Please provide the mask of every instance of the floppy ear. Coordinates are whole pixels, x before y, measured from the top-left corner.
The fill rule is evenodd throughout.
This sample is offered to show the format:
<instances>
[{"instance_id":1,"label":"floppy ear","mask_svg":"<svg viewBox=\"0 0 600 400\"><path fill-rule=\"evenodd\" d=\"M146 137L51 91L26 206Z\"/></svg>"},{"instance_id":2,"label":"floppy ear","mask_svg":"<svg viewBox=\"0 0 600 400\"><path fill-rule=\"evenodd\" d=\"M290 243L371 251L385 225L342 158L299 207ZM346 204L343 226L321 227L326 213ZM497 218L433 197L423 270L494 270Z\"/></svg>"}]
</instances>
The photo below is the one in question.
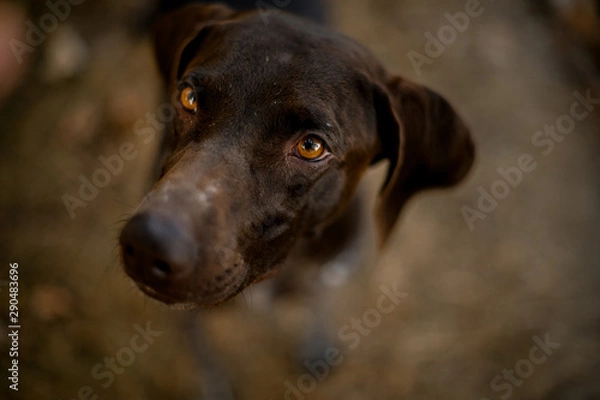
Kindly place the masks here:
<instances>
[{"instance_id":1,"label":"floppy ear","mask_svg":"<svg viewBox=\"0 0 600 400\"><path fill-rule=\"evenodd\" d=\"M215 23L229 18L235 13L232 9L219 4L214 5L192 5L181 8L164 16L158 20L154 27L153 32L156 57L160 72L167 83L179 79L185 68L194 56L202 41L208 33L208 28Z\"/></svg>"},{"instance_id":2,"label":"floppy ear","mask_svg":"<svg viewBox=\"0 0 600 400\"><path fill-rule=\"evenodd\" d=\"M390 164L386 180L381 190L376 212L380 231L381 245L385 243L404 204L417 191L429 188L450 186L459 182L469 170L474 160L474 146L468 129L463 121L444 98L427 88L398 77L394 77L388 80L385 86L376 88L375 101L378 126L378 133L381 143L382 152L379 158L387 158Z\"/></svg>"}]
</instances>

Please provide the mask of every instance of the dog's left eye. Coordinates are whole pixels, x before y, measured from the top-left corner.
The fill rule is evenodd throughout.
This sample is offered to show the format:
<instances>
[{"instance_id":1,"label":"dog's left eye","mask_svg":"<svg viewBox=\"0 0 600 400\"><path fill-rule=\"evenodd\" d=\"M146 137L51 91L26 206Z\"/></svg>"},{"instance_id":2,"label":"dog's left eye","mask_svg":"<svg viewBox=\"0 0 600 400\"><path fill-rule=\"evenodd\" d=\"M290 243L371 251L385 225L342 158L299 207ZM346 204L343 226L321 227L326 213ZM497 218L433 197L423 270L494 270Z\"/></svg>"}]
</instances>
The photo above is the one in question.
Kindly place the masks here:
<instances>
[{"instance_id":1,"label":"dog's left eye","mask_svg":"<svg viewBox=\"0 0 600 400\"><path fill-rule=\"evenodd\" d=\"M195 112L197 108L197 99L196 94L193 88L187 86L181 90L180 97L180 101L183 107L189 111Z\"/></svg>"},{"instance_id":2,"label":"dog's left eye","mask_svg":"<svg viewBox=\"0 0 600 400\"><path fill-rule=\"evenodd\" d=\"M311 135L304 138L295 146L295 151L297 155L306 160L313 161L317 161L324 158L328 153L324 142L319 138L315 136Z\"/></svg>"}]
</instances>

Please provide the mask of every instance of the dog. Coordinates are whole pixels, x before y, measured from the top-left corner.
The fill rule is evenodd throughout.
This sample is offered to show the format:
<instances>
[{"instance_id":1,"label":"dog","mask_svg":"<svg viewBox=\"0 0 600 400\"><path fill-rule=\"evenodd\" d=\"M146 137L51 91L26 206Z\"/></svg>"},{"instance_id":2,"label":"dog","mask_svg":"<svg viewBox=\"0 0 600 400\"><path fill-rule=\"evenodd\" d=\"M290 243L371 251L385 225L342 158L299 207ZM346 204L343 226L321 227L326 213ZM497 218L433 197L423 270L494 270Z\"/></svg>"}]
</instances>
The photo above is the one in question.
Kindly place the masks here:
<instances>
[{"instance_id":1,"label":"dog","mask_svg":"<svg viewBox=\"0 0 600 400\"><path fill-rule=\"evenodd\" d=\"M368 215L377 225L379 249L384 248L405 203L420 190L453 186L463 179L474 162L475 147L466 123L443 97L430 89L388 72L367 49L348 37L317 24L278 10L239 12L220 4L191 4L167 14L158 21L153 30L157 64L177 113L166 132L168 151L158 180L123 229L119 238L123 268L144 293L167 304L188 308L216 306L230 299L254 283L293 271L302 271L306 265L326 265L339 258L351 263L353 249L361 239L361 216ZM356 192L360 179L370 167L387 160L389 165L374 211L366 209Z\"/></svg>"}]
</instances>

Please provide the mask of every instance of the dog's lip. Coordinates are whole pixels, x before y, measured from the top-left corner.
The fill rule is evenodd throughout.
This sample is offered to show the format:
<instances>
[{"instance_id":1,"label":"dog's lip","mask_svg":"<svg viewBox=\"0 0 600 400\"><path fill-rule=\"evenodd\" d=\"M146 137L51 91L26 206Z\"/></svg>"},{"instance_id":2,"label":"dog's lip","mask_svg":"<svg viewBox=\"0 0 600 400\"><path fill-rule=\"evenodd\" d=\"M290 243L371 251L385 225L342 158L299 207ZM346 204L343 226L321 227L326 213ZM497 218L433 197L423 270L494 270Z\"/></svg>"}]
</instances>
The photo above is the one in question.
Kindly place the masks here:
<instances>
[{"instance_id":1,"label":"dog's lip","mask_svg":"<svg viewBox=\"0 0 600 400\"><path fill-rule=\"evenodd\" d=\"M193 304L193 302L189 301L187 297L190 297L180 293L175 293L165 294L143 283L135 281L135 282L138 287L142 292L150 297L160 301L168 305L178 305ZM183 297L186 300L182 300Z\"/></svg>"},{"instance_id":2,"label":"dog's lip","mask_svg":"<svg viewBox=\"0 0 600 400\"><path fill-rule=\"evenodd\" d=\"M217 298L205 299L193 295L192 291L180 292L168 292L156 290L148 283L144 282L134 275L126 263L122 261L123 268L126 274L144 294L167 305L172 308L181 309L192 309L200 307L210 307L217 306L234 297L240 293L255 280L249 272L246 264L242 262L243 271L239 276L237 285L224 292Z\"/></svg>"},{"instance_id":3,"label":"dog's lip","mask_svg":"<svg viewBox=\"0 0 600 400\"><path fill-rule=\"evenodd\" d=\"M219 305L241 293L252 281L245 273L241 278L239 283L231 289L221 294L221 296L207 300L195 297L190 292L186 293L178 292L165 293L157 290L150 286L140 281L134 280L135 283L142 292L150 297L159 301L167 305L172 308L188 310L200 307L211 307Z\"/></svg>"},{"instance_id":4,"label":"dog's lip","mask_svg":"<svg viewBox=\"0 0 600 400\"><path fill-rule=\"evenodd\" d=\"M231 288L231 289L223 293L220 297L213 299L209 302L205 302L197 305L212 307L210 306L216 306L225 302L233 298L239 294L247 287L253 282L249 278L249 274L246 272L240 276L239 283Z\"/></svg>"}]
</instances>

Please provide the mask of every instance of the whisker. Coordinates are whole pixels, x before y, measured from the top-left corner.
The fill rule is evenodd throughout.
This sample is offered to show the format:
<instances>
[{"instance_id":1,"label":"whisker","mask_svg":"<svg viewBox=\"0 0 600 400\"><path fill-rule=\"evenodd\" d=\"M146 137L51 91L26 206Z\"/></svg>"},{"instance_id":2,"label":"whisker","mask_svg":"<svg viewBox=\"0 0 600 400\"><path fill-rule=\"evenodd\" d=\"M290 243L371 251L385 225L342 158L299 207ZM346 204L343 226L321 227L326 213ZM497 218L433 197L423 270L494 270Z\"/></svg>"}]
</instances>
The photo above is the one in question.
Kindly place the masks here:
<instances>
[{"instance_id":1,"label":"whisker","mask_svg":"<svg viewBox=\"0 0 600 400\"><path fill-rule=\"evenodd\" d=\"M133 210L134 208L135 210L135 206L124 202L115 198L111 198L111 200L117 203L125 206Z\"/></svg>"},{"instance_id":2,"label":"whisker","mask_svg":"<svg viewBox=\"0 0 600 400\"><path fill-rule=\"evenodd\" d=\"M242 298L243 298L245 306L246 306L246 309L249 309L246 297L245 296L244 291L243 291L240 293Z\"/></svg>"},{"instance_id":3,"label":"whisker","mask_svg":"<svg viewBox=\"0 0 600 400\"><path fill-rule=\"evenodd\" d=\"M131 213L125 213L127 214L122 214L116 217L118 218L112 223L111 222L111 226L114 226L125 222L129 220L133 214Z\"/></svg>"},{"instance_id":4,"label":"whisker","mask_svg":"<svg viewBox=\"0 0 600 400\"><path fill-rule=\"evenodd\" d=\"M252 286L251 285L248 289L249 291L250 307L251 310L253 307L253 291L254 287Z\"/></svg>"}]
</instances>

